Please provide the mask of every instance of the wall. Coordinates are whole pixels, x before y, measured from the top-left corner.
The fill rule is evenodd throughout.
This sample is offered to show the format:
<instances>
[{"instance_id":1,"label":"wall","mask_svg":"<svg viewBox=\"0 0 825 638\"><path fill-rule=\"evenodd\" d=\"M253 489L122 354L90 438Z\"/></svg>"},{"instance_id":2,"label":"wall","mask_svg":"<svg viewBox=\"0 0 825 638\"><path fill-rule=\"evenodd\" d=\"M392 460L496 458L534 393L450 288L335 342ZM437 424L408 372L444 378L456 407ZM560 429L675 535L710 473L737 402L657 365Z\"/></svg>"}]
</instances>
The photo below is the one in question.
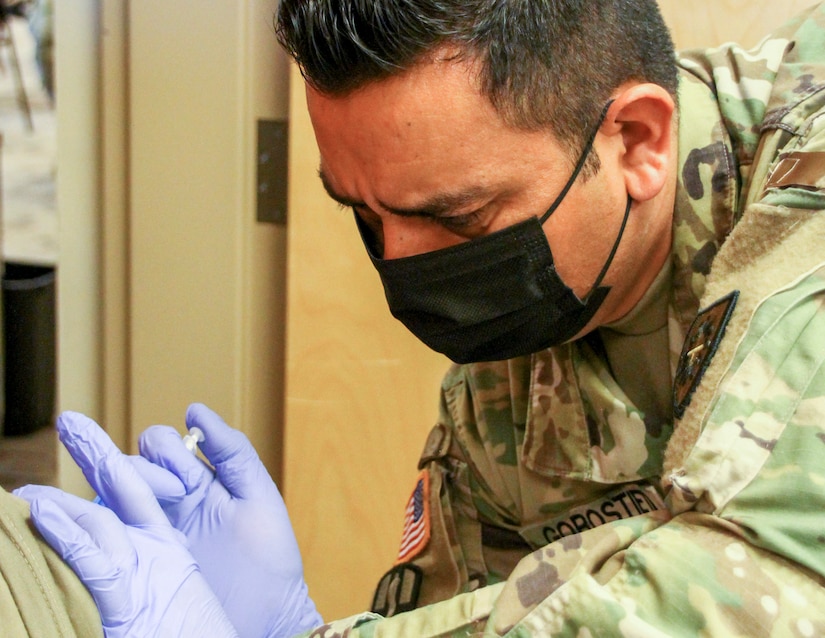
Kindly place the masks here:
<instances>
[{"instance_id":1,"label":"wall","mask_svg":"<svg viewBox=\"0 0 825 638\"><path fill-rule=\"evenodd\" d=\"M99 278L100 258L100 214L101 210L98 145L100 67L98 63L99 21L100 4L94 0L64 0L55 5L55 28L56 92L60 97L57 113L57 162L56 189L60 220L59 237L60 253L57 277L58 333L58 408L71 408L98 416L101 403L100 391L101 315ZM61 446L58 455L57 480L62 487L77 493L86 493L85 480Z\"/></svg>"},{"instance_id":2,"label":"wall","mask_svg":"<svg viewBox=\"0 0 825 638\"><path fill-rule=\"evenodd\" d=\"M813 0L695 0L688 2L677 0L659 0L660 7L667 22L671 27L675 43L678 48L713 46L728 41L735 41L747 47L756 45L762 37L786 19L814 4Z\"/></svg>"},{"instance_id":3,"label":"wall","mask_svg":"<svg viewBox=\"0 0 825 638\"><path fill-rule=\"evenodd\" d=\"M290 115L291 125L287 392L286 405L287 428L284 488L303 556L310 591L324 616L330 619L362 611L368 606L378 577L393 563L401 530L403 510L416 474L415 465L426 435L436 416L438 383L447 362L421 345L389 316L377 276L365 255L349 212L339 210L326 196L317 178L318 157L304 103L301 77L293 70ZM667 0L661 5L679 46L711 45L734 38L751 45L780 20L810 2L770 0Z\"/></svg>"},{"instance_id":4,"label":"wall","mask_svg":"<svg viewBox=\"0 0 825 638\"><path fill-rule=\"evenodd\" d=\"M271 32L275 0L213 0L206 5L199 0L143 0L128 4L128 190L127 207L129 247L128 285L129 419L139 430L152 423L181 424L188 402L204 401L249 435L273 473L279 473L283 375L285 227L255 222L256 119L286 117L287 66Z\"/></svg>"},{"instance_id":5,"label":"wall","mask_svg":"<svg viewBox=\"0 0 825 638\"><path fill-rule=\"evenodd\" d=\"M417 342L387 311L380 282L365 253L349 211L340 210L319 188L317 151L305 108L300 76L293 69L290 117L290 189L287 392L286 399L285 497L302 550L309 589L326 617L334 618L367 608L374 584L393 559L400 535L404 508L415 478L415 466L426 436L437 416L437 386L448 361Z\"/></svg>"},{"instance_id":6,"label":"wall","mask_svg":"<svg viewBox=\"0 0 825 638\"><path fill-rule=\"evenodd\" d=\"M288 88L287 62L274 39L271 23L277 0L226 0L161 2L157 0L61 0L56 6L58 154L57 195L61 224L58 284L58 408L80 410L100 421L124 450L135 451L137 434L153 422L181 426L187 403L198 399L210 404L251 437L274 476L280 473L283 394L286 238L285 227L255 222L256 120L286 117ZM84 481L63 451L59 458L60 486L84 494Z\"/></svg>"}]
</instances>

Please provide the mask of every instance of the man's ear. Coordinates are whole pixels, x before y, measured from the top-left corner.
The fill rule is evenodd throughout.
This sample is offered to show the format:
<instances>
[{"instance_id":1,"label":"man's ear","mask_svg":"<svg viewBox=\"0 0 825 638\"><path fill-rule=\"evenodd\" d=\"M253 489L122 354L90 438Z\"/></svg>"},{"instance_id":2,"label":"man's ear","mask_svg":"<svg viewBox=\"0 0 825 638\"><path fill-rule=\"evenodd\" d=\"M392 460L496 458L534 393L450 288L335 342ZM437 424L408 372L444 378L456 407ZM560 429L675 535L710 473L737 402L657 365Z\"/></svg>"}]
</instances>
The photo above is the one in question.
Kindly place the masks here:
<instances>
[{"instance_id":1,"label":"man's ear","mask_svg":"<svg viewBox=\"0 0 825 638\"><path fill-rule=\"evenodd\" d=\"M602 130L606 134L615 136L614 140L618 143L619 160L628 193L635 201L646 201L656 196L666 184L673 155L676 151L676 140L674 134L674 115L676 107L673 97L662 87L649 83L624 86L615 96Z\"/></svg>"}]
</instances>

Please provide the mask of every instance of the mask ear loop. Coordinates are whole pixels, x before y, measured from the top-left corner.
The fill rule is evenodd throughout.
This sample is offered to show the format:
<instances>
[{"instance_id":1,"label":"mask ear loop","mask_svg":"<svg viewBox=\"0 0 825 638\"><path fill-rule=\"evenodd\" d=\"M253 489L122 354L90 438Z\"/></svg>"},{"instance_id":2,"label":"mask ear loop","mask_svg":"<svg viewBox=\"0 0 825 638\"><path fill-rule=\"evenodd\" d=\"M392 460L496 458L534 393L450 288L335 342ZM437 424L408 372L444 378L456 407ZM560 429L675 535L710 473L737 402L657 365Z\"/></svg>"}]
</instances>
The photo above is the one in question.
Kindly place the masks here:
<instances>
[{"instance_id":1,"label":"mask ear loop","mask_svg":"<svg viewBox=\"0 0 825 638\"><path fill-rule=\"evenodd\" d=\"M539 221L542 225L556 209L564 198L574 183L578 175L583 168L594 143L596 136L602 125L610 107L615 100L610 99L603 108L596 125L589 136L582 152L571 176L560 193Z\"/></svg>"},{"instance_id":2,"label":"mask ear loop","mask_svg":"<svg viewBox=\"0 0 825 638\"><path fill-rule=\"evenodd\" d=\"M628 220L631 207L633 201L628 193L626 209L623 220L618 234L610 253L601 270L590 290L584 297L583 301L586 302L593 292L599 287L611 264L616 253L624 232Z\"/></svg>"}]
</instances>

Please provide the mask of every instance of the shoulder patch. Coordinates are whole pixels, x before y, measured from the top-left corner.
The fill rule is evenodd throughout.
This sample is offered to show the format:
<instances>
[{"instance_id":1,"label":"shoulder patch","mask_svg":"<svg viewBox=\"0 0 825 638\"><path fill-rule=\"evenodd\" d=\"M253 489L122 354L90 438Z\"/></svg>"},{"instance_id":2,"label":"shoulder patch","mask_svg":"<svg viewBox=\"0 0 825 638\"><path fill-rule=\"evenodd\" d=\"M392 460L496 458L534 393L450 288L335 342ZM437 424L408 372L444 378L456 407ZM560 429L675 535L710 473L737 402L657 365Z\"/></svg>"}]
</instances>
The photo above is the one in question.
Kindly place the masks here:
<instances>
[{"instance_id":1,"label":"shoulder patch","mask_svg":"<svg viewBox=\"0 0 825 638\"><path fill-rule=\"evenodd\" d=\"M415 565L408 563L393 566L380 580L374 595L371 611L386 617L412 610L416 608L417 603L423 578L423 570Z\"/></svg>"},{"instance_id":2,"label":"shoulder patch","mask_svg":"<svg viewBox=\"0 0 825 638\"><path fill-rule=\"evenodd\" d=\"M737 301L739 292L735 290L701 311L693 321L686 337L677 367L673 391L673 410L675 418L681 418L693 394L718 347Z\"/></svg>"},{"instance_id":3,"label":"shoulder patch","mask_svg":"<svg viewBox=\"0 0 825 638\"><path fill-rule=\"evenodd\" d=\"M410 560L419 554L426 546L430 538L430 494L429 473L426 469L419 474L405 511L404 527L398 555L395 564L398 565Z\"/></svg>"},{"instance_id":4,"label":"shoulder patch","mask_svg":"<svg viewBox=\"0 0 825 638\"><path fill-rule=\"evenodd\" d=\"M825 152L792 152L781 154L778 162L771 172L765 189L775 188L798 187L821 190L825 188Z\"/></svg>"}]
</instances>

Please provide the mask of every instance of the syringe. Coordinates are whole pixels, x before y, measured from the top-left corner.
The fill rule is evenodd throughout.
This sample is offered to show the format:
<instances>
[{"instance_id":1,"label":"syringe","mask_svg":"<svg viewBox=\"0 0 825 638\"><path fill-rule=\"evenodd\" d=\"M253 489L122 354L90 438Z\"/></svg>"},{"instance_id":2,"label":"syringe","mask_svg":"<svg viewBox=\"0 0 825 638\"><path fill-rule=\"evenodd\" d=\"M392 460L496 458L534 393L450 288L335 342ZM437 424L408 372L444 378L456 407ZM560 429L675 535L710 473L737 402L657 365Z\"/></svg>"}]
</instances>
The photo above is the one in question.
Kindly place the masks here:
<instances>
[{"instance_id":1,"label":"syringe","mask_svg":"<svg viewBox=\"0 0 825 638\"><path fill-rule=\"evenodd\" d=\"M197 445L205 440L205 437L201 429L197 427L193 427L188 430L188 434L184 435L182 438L184 445L188 450L194 454L197 454Z\"/></svg>"}]
</instances>

